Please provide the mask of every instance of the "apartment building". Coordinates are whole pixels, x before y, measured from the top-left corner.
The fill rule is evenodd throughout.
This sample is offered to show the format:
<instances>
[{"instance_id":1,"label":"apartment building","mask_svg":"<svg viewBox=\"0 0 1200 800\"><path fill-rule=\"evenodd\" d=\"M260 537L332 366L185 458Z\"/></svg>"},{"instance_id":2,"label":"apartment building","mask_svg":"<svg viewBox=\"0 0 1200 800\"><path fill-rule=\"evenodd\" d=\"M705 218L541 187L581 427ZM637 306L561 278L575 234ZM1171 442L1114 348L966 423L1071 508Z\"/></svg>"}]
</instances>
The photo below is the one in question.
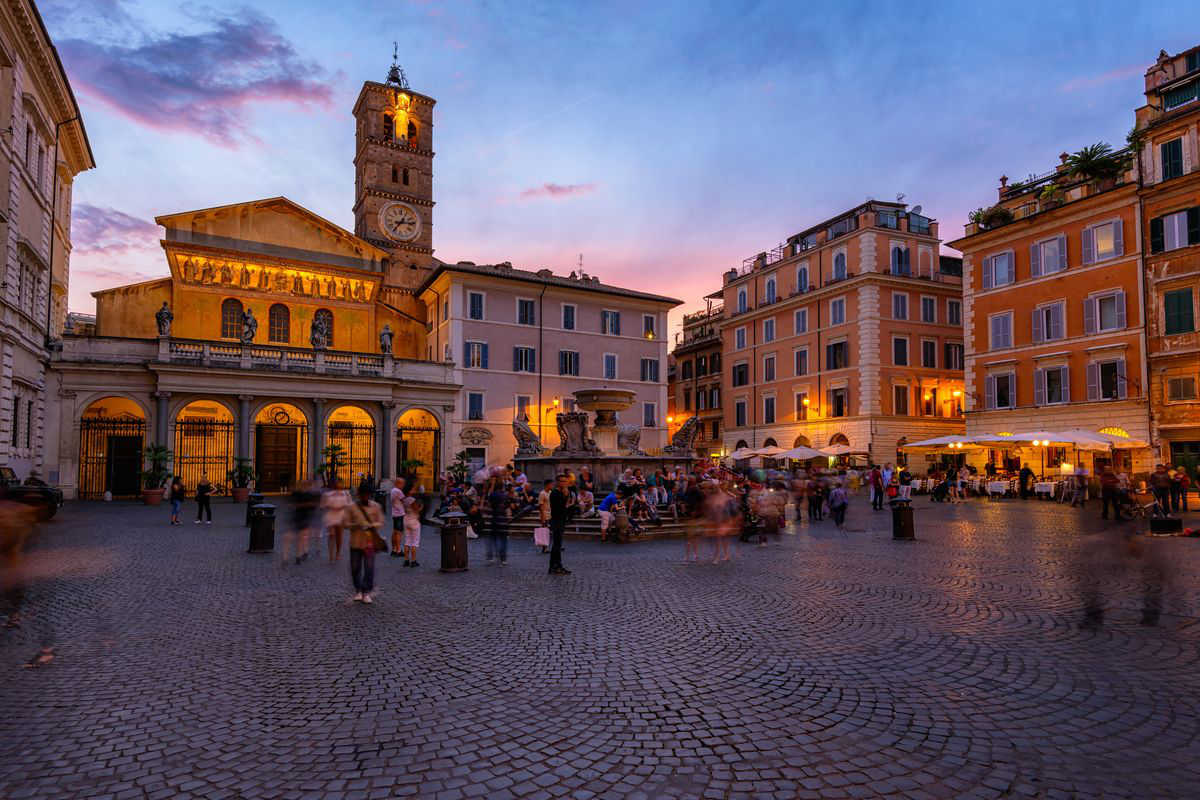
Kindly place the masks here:
<instances>
[{"instance_id":1,"label":"apartment building","mask_svg":"<svg viewBox=\"0 0 1200 800\"><path fill-rule=\"evenodd\" d=\"M845 444L854 453L881 463L898 460L897 448L906 442L962 432L963 359L961 269L959 260L940 256L937 222L900 203L870 201L793 235L770 252L763 252L725 273L723 288L709 297L723 300L722 359L725 369L723 443L727 452L743 447Z\"/></svg>"},{"instance_id":2,"label":"apartment building","mask_svg":"<svg viewBox=\"0 0 1200 800\"><path fill-rule=\"evenodd\" d=\"M1200 380L1200 335L1197 331L1197 320L1200 316L1200 144L1197 127L1200 122L1200 46L1172 56L1163 52L1145 75L1145 104L1136 110L1136 129L1141 146L1138 156L1142 184L1141 191L1143 230L1148 231L1145 264L1150 441L1156 445L1155 460L1200 465L1200 398L1196 387Z\"/></svg>"},{"instance_id":3,"label":"apartment building","mask_svg":"<svg viewBox=\"0 0 1200 800\"><path fill-rule=\"evenodd\" d=\"M674 372L670 393L672 399L673 433L693 417L697 418L698 430L694 441L695 453L698 458L723 457L722 429L723 425L722 388L722 346L720 326L724 308L710 306L704 310L685 315L682 322L682 329L677 335L673 352Z\"/></svg>"},{"instance_id":4,"label":"apartment building","mask_svg":"<svg viewBox=\"0 0 1200 800\"><path fill-rule=\"evenodd\" d=\"M438 265L418 291L428 313L427 358L458 362L455 381L463 385L445 431L451 454L465 450L474 464L510 462L517 446L511 429L514 419L526 420L547 448L559 444L555 414L573 409L573 392L588 388L618 388L636 392L635 405L620 414L620 423L641 427L641 449L653 452L667 444L667 312L681 301L609 285L583 273L559 276L547 269L531 271L517 269L508 264L486 265L463 262Z\"/></svg>"}]
</instances>

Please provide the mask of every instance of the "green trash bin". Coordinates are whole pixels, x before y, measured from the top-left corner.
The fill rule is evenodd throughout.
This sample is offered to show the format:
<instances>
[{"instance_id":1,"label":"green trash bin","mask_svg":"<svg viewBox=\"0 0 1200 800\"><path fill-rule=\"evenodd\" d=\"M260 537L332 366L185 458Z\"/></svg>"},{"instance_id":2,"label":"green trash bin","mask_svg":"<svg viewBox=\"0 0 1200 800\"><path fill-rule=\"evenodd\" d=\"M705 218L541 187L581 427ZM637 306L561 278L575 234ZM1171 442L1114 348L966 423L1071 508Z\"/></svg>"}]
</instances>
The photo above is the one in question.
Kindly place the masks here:
<instances>
[{"instance_id":1,"label":"green trash bin","mask_svg":"<svg viewBox=\"0 0 1200 800\"><path fill-rule=\"evenodd\" d=\"M276 505L260 503L251 508L250 532L248 553L268 553L273 552L275 531L275 515Z\"/></svg>"}]
</instances>

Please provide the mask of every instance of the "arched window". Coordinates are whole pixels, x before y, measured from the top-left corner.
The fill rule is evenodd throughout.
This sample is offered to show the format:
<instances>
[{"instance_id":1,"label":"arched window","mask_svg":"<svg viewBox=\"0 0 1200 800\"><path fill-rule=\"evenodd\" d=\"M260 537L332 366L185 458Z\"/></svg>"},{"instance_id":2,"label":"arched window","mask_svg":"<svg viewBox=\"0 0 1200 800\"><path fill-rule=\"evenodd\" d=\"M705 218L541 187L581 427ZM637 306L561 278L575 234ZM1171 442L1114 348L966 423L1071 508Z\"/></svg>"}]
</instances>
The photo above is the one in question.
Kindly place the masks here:
<instances>
[{"instance_id":1,"label":"arched window","mask_svg":"<svg viewBox=\"0 0 1200 800\"><path fill-rule=\"evenodd\" d=\"M410 182L409 169L405 167L402 172L402 183L407 186Z\"/></svg>"},{"instance_id":2,"label":"arched window","mask_svg":"<svg viewBox=\"0 0 1200 800\"><path fill-rule=\"evenodd\" d=\"M842 280L847 277L846 260L845 252L837 252L834 257L834 261L833 276L834 280Z\"/></svg>"},{"instance_id":3,"label":"arched window","mask_svg":"<svg viewBox=\"0 0 1200 800\"><path fill-rule=\"evenodd\" d=\"M767 303L773 303L777 300L776 281L774 277L773 277L767 280L765 290Z\"/></svg>"},{"instance_id":4,"label":"arched window","mask_svg":"<svg viewBox=\"0 0 1200 800\"><path fill-rule=\"evenodd\" d=\"M221 311L221 337L236 339L240 337L243 308L242 304L238 299L228 298L222 302Z\"/></svg>"},{"instance_id":5,"label":"arched window","mask_svg":"<svg viewBox=\"0 0 1200 800\"><path fill-rule=\"evenodd\" d=\"M416 146L417 140L417 126L410 120L407 127L407 135L408 143L412 146Z\"/></svg>"},{"instance_id":6,"label":"arched window","mask_svg":"<svg viewBox=\"0 0 1200 800\"><path fill-rule=\"evenodd\" d=\"M269 310L269 341L286 344L290 341L290 312L287 306L280 304L273 304Z\"/></svg>"},{"instance_id":7,"label":"arched window","mask_svg":"<svg viewBox=\"0 0 1200 800\"><path fill-rule=\"evenodd\" d=\"M776 447L778 446L777 442L774 438L768 437L764 442L763 447Z\"/></svg>"},{"instance_id":8,"label":"arched window","mask_svg":"<svg viewBox=\"0 0 1200 800\"><path fill-rule=\"evenodd\" d=\"M808 438L802 435L797 436L793 443L793 448L802 447L811 447L810 442Z\"/></svg>"},{"instance_id":9,"label":"arched window","mask_svg":"<svg viewBox=\"0 0 1200 800\"><path fill-rule=\"evenodd\" d=\"M394 122L392 114L385 113L383 116L383 141L392 141L394 136Z\"/></svg>"},{"instance_id":10,"label":"arched window","mask_svg":"<svg viewBox=\"0 0 1200 800\"><path fill-rule=\"evenodd\" d=\"M391 181L394 183L398 182L398 172L397 167L393 165L391 169ZM407 173L407 169L405 172Z\"/></svg>"},{"instance_id":11,"label":"arched window","mask_svg":"<svg viewBox=\"0 0 1200 800\"><path fill-rule=\"evenodd\" d=\"M314 322L318 322L323 323L327 338L325 345L328 348L334 348L334 334L333 317L332 312L327 309L319 309L314 316Z\"/></svg>"},{"instance_id":12,"label":"arched window","mask_svg":"<svg viewBox=\"0 0 1200 800\"><path fill-rule=\"evenodd\" d=\"M842 445L849 446L849 439L842 433L835 433L830 440L830 446L837 445Z\"/></svg>"},{"instance_id":13,"label":"arched window","mask_svg":"<svg viewBox=\"0 0 1200 800\"><path fill-rule=\"evenodd\" d=\"M735 449L744 449L748 447L746 440L738 440L736 444Z\"/></svg>"},{"instance_id":14,"label":"arched window","mask_svg":"<svg viewBox=\"0 0 1200 800\"><path fill-rule=\"evenodd\" d=\"M737 312L742 313L748 310L748 296L746 291L744 288L739 290L737 296Z\"/></svg>"}]
</instances>

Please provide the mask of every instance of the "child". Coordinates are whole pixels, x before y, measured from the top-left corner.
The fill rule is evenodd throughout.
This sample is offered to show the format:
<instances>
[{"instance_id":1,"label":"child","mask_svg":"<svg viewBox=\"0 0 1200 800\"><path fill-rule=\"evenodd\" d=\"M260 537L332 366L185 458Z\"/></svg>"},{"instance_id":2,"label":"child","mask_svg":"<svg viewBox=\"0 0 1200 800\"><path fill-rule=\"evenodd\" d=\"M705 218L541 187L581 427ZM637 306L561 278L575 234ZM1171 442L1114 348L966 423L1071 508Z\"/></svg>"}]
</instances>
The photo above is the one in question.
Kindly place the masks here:
<instances>
[{"instance_id":1,"label":"child","mask_svg":"<svg viewBox=\"0 0 1200 800\"><path fill-rule=\"evenodd\" d=\"M404 539L405 567L420 567L416 557L420 543L421 525L421 518L424 507L423 500L409 496L406 500L406 508L404 518Z\"/></svg>"}]
</instances>

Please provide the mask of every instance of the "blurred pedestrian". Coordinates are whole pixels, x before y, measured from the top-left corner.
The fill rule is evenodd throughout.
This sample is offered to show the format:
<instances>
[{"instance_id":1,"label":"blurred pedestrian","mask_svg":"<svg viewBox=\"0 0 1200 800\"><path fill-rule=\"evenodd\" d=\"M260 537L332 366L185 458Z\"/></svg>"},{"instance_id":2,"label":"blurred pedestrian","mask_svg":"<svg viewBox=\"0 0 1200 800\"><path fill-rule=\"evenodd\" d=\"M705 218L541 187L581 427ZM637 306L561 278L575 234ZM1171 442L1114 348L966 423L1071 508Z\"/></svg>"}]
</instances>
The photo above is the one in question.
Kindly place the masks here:
<instances>
[{"instance_id":1,"label":"blurred pedestrian","mask_svg":"<svg viewBox=\"0 0 1200 800\"><path fill-rule=\"evenodd\" d=\"M333 563L340 559L346 510L350 502L348 495L341 485L339 480L334 478L322 494L321 505L323 512L323 527L327 530L328 542L329 562Z\"/></svg>"},{"instance_id":2,"label":"blurred pedestrian","mask_svg":"<svg viewBox=\"0 0 1200 800\"><path fill-rule=\"evenodd\" d=\"M1170 494L1172 481L1165 465L1158 464L1155 470L1150 476L1149 483L1157 504L1156 515L1167 516L1170 512Z\"/></svg>"},{"instance_id":3,"label":"blurred pedestrian","mask_svg":"<svg viewBox=\"0 0 1200 800\"><path fill-rule=\"evenodd\" d=\"M572 573L562 565L562 547L565 528L572 507L567 475L563 473L558 476L557 484L549 494L550 514L551 544L549 574L554 575L567 575Z\"/></svg>"},{"instance_id":4,"label":"blurred pedestrian","mask_svg":"<svg viewBox=\"0 0 1200 800\"><path fill-rule=\"evenodd\" d=\"M842 484L842 481L836 481L830 493L828 502L832 517L839 532L845 532L845 521L849 500L849 496Z\"/></svg>"},{"instance_id":5,"label":"blurred pedestrian","mask_svg":"<svg viewBox=\"0 0 1200 800\"><path fill-rule=\"evenodd\" d=\"M417 560L417 553L420 545L421 527L421 520L424 509L424 502L422 498L410 496L406 498L404 520L404 550L405 558L403 566L415 568L421 566Z\"/></svg>"},{"instance_id":6,"label":"blurred pedestrian","mask_svg":"<svg viewBox=\"0 0 1200 800\"><path fill-rule=\"evenodd\" d=\"M391 517L392 528L390 557L398 558L403 555L403 538L406 496L404 490L406 484L404 478L396 478L389 492L389 509Z\"/></svg>"},{"instance_id":7,"label":"blurred pedestrian","mask_svg":"<svg viewBox=\"0 0 1200 800\"><path fill-rule=\"evenodd\" d=\"M197 504L197 515L195 520L195 524L201 524L202 517L206 517L205 524L212 525L211 493L213 487L207 476L207 472L202 472L200 479L196 487L195 496Z\"/></svg>"},{"instance_id":8,"label":"blurred pedestrian","mask_svg":"<svg viewBox=\"0 0 1200 800\"><path fill-rule=\"evenodd\" d=\"M486 561L490 564L498 556L501 567L507 565L508 536L511 517L515 509L515 505L509 495L499 483L495 482L487 499L490 508L491 520L486 549Z\"/></svg>"},{"instance_id":9,"label":"blurred pedestrian","mask_svg":"<svg viewBox=\"0 0 1200 800\"><path fill-rule=\"evenodd\" d=\"M350 567L352 583L356 592L353 600L369 604L373 602L374 578L374 559L376 551L376 540L384 524L382 509L371 497L372 493L369 487L363 486L359 489L357 501L344 507L343 522L350 530Z\"/></svg>"},{"instance_id":10,"label":"blurred pedestrian","mask_svg":"<svg viewBox=\"0 0 1200 800\"><path fill-rule=\"evenodd\" d=\"M186 495L186 489L181 477L178 475L174 475L170 487L170 493L171 511L170 524L176 526L181 525L180 516L181 507Z\"/></svg>"},{"instance_id":11,"label":"blurred pedestrian","mask_svg":"<svg viewBox=\"0 0 1200 800\"><path fill-rule=\"evenodd\" d=\"M282 561L285 565L289 559L289 552L293 544L295 548L294 563L299 564L309 557L310 535L320 500L320 496L313 481L302 481L297 484L291 495L292 507L291 529L284 534L281 555Z\"/></svg>"}]
</instances>

